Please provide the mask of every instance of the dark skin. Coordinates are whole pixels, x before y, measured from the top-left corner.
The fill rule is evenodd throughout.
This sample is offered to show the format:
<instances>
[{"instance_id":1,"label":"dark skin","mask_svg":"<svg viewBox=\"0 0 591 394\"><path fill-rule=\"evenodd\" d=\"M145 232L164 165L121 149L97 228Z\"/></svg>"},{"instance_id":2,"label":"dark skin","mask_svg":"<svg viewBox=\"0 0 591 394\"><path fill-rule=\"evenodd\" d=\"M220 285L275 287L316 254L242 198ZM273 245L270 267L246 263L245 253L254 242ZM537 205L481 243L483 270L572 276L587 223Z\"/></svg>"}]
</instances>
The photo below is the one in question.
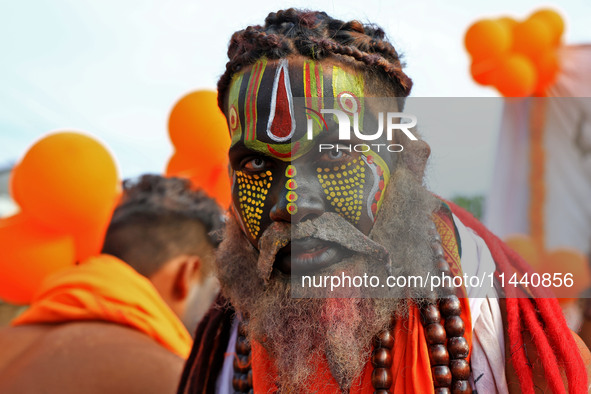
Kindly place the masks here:
<instances>
[{"instance_id":1,"label":"dark skin","mask_svg":"<svg viewBox=\"0 0 591 394\"><path fill-rule=\"evenodd\" d=\"M151 393L173 393L181 374L184 360L171 353L147 336L135 330L115 324L96 322L78 322L58 325L33 325L5 328L0 331L0 392L7 394L31 394L46 393L79 394L108 393L112 394Z\"/></svg>"}]
</instances>

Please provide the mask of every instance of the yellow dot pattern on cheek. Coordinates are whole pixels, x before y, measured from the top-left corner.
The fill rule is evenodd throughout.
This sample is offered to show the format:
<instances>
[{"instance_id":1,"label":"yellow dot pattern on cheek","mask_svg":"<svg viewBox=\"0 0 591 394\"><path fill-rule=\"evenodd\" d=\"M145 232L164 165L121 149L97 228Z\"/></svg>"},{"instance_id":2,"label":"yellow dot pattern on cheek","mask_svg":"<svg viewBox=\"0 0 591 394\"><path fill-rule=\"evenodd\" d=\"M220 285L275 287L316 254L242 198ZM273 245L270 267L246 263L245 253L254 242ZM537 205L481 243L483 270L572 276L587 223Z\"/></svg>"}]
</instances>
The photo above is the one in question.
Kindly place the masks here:
<instances>
[{"instance_id":1,"label":"yellow dot pattern on cheek","mask_svg":"<svg viewBox=\"0 0 591 394\"><path fill-rule=\"evenodd\" d=\"M361 216L363 201L365 177L365 167L363 161L358 158L345 164L329 167L317 168L317 176L323 190L325 197L329 202L336 212L356 226Z\"/></svg>"},{"instance_id":2,"label":"yellow dot pattern on cheek","mask_svg":"<svg viewBox=\"0 0 591 394\"><path fill-rule=\"evenodd\" d=\"M263 173L255 174L249 174L242 171L236 171L236 181L238 185L238 197L241 214L244 224L253 237L256 238L260 232L260 225L266 198L273 179L271 171L267 171Z\"/></svg>"}]
</instances>

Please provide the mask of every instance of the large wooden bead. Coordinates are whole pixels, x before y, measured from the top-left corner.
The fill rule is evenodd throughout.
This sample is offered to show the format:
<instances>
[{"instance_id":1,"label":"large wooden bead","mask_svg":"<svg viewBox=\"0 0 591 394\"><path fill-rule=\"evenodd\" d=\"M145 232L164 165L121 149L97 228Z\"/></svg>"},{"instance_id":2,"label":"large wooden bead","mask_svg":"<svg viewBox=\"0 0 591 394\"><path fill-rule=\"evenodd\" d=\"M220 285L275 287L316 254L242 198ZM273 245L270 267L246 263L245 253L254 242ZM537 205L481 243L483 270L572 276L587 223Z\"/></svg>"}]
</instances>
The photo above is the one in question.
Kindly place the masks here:
<instances>
[{"instance_id":1,"label":"large wooden bead","mask_svg":"<svg viewBox=\"0 0 591 394\"><path fill-rule=\"evenodd\" d=\"M385 390L381 389L380 390L376 390L375 389L374 394L390 394L392 393L388 390Z\"/></svg>"},{"instance_id":2,"label":"large wooden bead","mask_svg":"<svg viewBox=\"0 0 591 394\"><path fill-rule=\"evenodd\" d=\"M435 223L432 221L431 221L426 225L428 226L428 230L430 233L433 232L437 232L437 228Z\"/></svg>"},{"instance_id":3,"label":"large wooden bead","mask_svg":"<svg viewBox=\"0 0 591 394\"><path fill-rule=\"evenodd\" d=\"M236 349L237 353L246 355L246 354L250 353L251 348L250 347L250 343L246 337L242 336L238 336L237 339L236 345Z\"/></svg>"},{"instance_id":4,"label":"large wooden bead","mask_svg":"<svg viewBox=\"0 0 591 394\"><path fill-rule=\"evenodd\" d=\"M446 320L449 316L456 315L461 315L461 305L459 300L457 296L451 294L451 296L444 298L440 302L440 306L441 312Z\"/></svg>"},{"instance_id":5,"label":"large wooden bead","mask_svg":"<svg viewBox=\"0 0 591 394\"><path fill-rule=\"evenodd\" d=\"M468 380L470 376L470 366L468 362L464 359L453 359L450 364L450 369L455 380Z\"/></svg>"},{"instance_id":6,"label":"large wooden bead","mask_svg":"<svg viewBox=\"0 0 591 394\"><path fill-rule=\"evenodd\" d=\"M247 392L249 389L245 374L243 374L235 373L233 377L232 383L234 390L241 392Z\"/></svg>"},{"instance_id":7,"label":"large wooden bead","mask_svg":"<svg viewBox=\"0 0 591 394\"><path fill-rule=\"evenodd\" d=\"M435 264L436 268L442 272L446 273L450 273L450 267L448 263L443 256L442 258L438 258Z\"/></svg>"},{"instance_id":8,"label":"large wooden bead","mask_svg":"<svg viewBox=\"0 0 591 394\"><path fill-rule=\"evenodd\" d=\"M429 304L421 309L421 318L424 326L434 323L439 323L441 319L441 316L438 307L434 304Z\"/></svg>"},{"instance_id":9,"label":"large wooden bead","mask_svg":"<svg viewBox=\"0 0 591 394\"><path fill-rule=\"evenodd\" d=\"M445 366L436 366L432 368L433 379L435 387L449 387L452 382L452 376L449 367Z\"/></svg>"},{"instance_id":10,"label":"large wooden bead","mask_svg":"<svg viewBox=\"0 0 591 394\"><path fill-rule=\"evenodd\" d=\"M242 373L247 373L250 368L250 356L242 355L237 354L234 358L234 359L233 363L234 371L238 371Z\"/></svg>"},{"instance_id":11,"label":"large wooden bead","mask_svg":"<svg viewBox=\"0 0 591 394\"><path fill-rule=\"evenodd\" d=\"M431 244L432 252L433 250L433 255L438 258L443 258L444 256L444 250L440 242L432 242Z\"/></svg>"},{"instance_id":12,"label":"large wooden bead","mask_svg":"<svg viewBox=\"0 0 591 394\"><path fill-rule=\"evenodd\" d=\"M467 342L464 337L453 337L448 339L448 350L452 358L452 359L465 358L468 356L469 351L469 347Z\"/></svg>"},{"instance_id":13,"label":"large wooden bead","mask_svg":"<svg viewBox=\"0 0 591 394\"><path fill-rule=\"evenodd\" d=\"M434 232L430 232L428 233L432 236L432 240L435 242L441 243L442 241L440 234L435 230Z\"/></svg>"},{"instance_id":14,"label":"large wooden bead","mask_svg":"<svg viewBox=\"0 0 591 394\"><path fill-rule=\"evenodd\" d=\"M437 344L429 346L429 354L431 362L431 365L435 366L440 365L449 365L449 354L446 348L443 344Z\"/></svg>"},{"instance_id":15,"label":"large wooden bead","mask_svg":"<svg viewBox=\"0 0 591 394\"><path fill-rule=\"evenodd\" d=\"M373 342L374 348L378 348L381 347L389 349L392 349L394 345L394 337L390 332L390 331L385 330L380 333L376 336L374 337Z\"/></svg>"},{"instance_id":16,"label":"large wooden bead","mask_svg":"<svg viewBox=\"0 0 591 394\"><path fill-rule=\"evenodd\" d=\"M453 315L448 317L445 321L445 329L448 337L459 337L464 335L465 329L464 323L462 318L458 315Z\"/></svg>"},{"instance_id":17,"label":"large wooden bead","mask_svg":"<svg viewBox=\"0 0 591 394\"><path fill-rule=\"evenodd\" d=\"M433 323L425 327L425 336L427 343L431 345L436 344L441 344L445 343L446 337L445 330L441 324L437 323Z\"/></svg>"},{"instance_id":18,"label":"large wooden bead","mask_svg":"<svg viewBox=\"0 0 591 394\"><path fill-rule=\"evenodd\" d=\"M379 367L384 368L388 368L392 366L392 357L390 349L387 349L382 347L374 350L371 361L374 368L378 368Z\"/></svg>"},{"instance_id":19,"label":"large wooden bead","mask_svg":"<svg viewBox=\"0 0 591 394\"><path fill-rule=\"evenodd\" d=\"M385 368L375 368L372 373L372 377L371 378L374 389L388 389L391 387L393 379L392 374L390 370Z\"/></svg>"},{"instance_id":20,"label":"large wooden bead","mask_svg":"<svg viewBox=\"0 0 591 394\"><path fill-rule=\"evenodd\" d=\"M453 394L468 394L472 393L472 389L469 382L466 380L457 380L453 382L453 384L451 390Z\"/></svg>"},{"instance_id":21,"label":"large wooden bead","mask_svg":"<svg viewBox=\"0 0 591 394\"><path fill-rule=\"evenodd\" d=\"M451 392L449 388L445 387L441 387L439 388L435 388L434 390L435 394L451 394Z\"/></svg>"},{"instance_id":22,"label":"large wooden bead","mask_svg":"<svg viewBox=\"0 0 591 394\"><path fill-rule=\"evenodd\" d=\"M252 369L250 369L247 374L247 382L250 387L254 386L253 385L253 374Z\"/></svg>"}]
</instances>

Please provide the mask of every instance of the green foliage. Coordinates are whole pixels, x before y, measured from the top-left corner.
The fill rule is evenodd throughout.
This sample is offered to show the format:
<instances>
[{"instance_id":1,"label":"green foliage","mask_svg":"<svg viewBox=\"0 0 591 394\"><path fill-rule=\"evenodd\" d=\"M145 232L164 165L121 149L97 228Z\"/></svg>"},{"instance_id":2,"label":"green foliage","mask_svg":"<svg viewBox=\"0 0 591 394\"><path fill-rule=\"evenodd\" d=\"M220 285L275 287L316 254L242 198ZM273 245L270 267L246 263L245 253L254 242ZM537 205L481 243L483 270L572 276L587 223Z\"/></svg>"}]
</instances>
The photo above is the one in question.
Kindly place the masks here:
<instances>
[{"instance_id":1,"label":"green foliage","mask_svg":"<svg viewBox=\"0 0 591 394\"><path fill-rule=\"evenodd\" d=\"M479 220L482 218L484 201L485 197L482 195L478 195L474 196L456 196L451 199L456 204L467 210L475 216Z\"/></svg>"}]
</instances>

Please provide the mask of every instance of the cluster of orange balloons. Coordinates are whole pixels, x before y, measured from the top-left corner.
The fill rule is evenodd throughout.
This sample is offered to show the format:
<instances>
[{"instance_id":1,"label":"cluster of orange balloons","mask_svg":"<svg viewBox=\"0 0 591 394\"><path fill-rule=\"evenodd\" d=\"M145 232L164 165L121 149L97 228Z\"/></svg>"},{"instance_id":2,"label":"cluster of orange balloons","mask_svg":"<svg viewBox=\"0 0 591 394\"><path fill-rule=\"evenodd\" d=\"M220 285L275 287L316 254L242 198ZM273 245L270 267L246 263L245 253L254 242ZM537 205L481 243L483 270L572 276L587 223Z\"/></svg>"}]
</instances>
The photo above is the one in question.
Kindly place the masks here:
<instances>
[{"instance_id":1,"label":"cluster of orange balloons","mask_svg":"<svg viewBox=\"0 0 591 394\"><path fill-rule=\"evenodd\" d=\"M524 21L517 21L508 17L496 19L481 19L470 26L465 35L465 47L472 57L471 74L476 83L493 86L505 97L523 97L535 94L542 94L554 81L559 69L559 60L557 54L557 49L560 44L564 28L564 22L561 16L556 11L549 9L542 9L535 12Z\"/></svg>"},{"instance_id":2,"label":"cluster of orange balloons","mask_svg":"<svg viewBox=\"0 0 591 394\"><path fill-rule=\"evenodd\" d=\"M573 279L572 286L568 286L569 283L551 288L561 303L566 303L578 297L581 292L588 288L590 281L590 277L589 268L586 257L581 253L573 249L561 248L548 251L539 249L533 239L527 235L514 235L509 237L505 240L506 244L513 249L525 259L532 267L537 272L541 274L549 273L553 278L555 273L564 279L564 275L568 274Z\"/></svg>"},{"instance_id":3,"label":"cluster of orange balloons","mask_svg":"<svg viewBox=\"0 0 591 394\"><path fill-rule=\"evenodd\" d=\"M120 183L115 161L105 147L93 138L76 132L59 132L49 135L32 145L11 173L10 186L12 198L20 206L20 212L0 221L0 299L16 304L26 304L30 302L35 292L44 278L57 270L74 264L100 252L105 232L120 192Z\"/></svg>"},{"instance_id":4,"label":"cluster of orange balloons","mask_svg":"<svg viewBox=\"0 0 591 394\"><path fill-rule=\"evenodd\" d=\"M168 128L169 136L175 148L175 153L171 156L166 169L166 175L188 178L194 187L204 190L210 197L214 198L222 207L227 208L231 201L230 182L228 172L228 151L230 144L230 138L226 119L217 104L217 93L209 90L200 90L188 94L180 99L172 109L169 119Z\"/></svg>"}]
</instances>

